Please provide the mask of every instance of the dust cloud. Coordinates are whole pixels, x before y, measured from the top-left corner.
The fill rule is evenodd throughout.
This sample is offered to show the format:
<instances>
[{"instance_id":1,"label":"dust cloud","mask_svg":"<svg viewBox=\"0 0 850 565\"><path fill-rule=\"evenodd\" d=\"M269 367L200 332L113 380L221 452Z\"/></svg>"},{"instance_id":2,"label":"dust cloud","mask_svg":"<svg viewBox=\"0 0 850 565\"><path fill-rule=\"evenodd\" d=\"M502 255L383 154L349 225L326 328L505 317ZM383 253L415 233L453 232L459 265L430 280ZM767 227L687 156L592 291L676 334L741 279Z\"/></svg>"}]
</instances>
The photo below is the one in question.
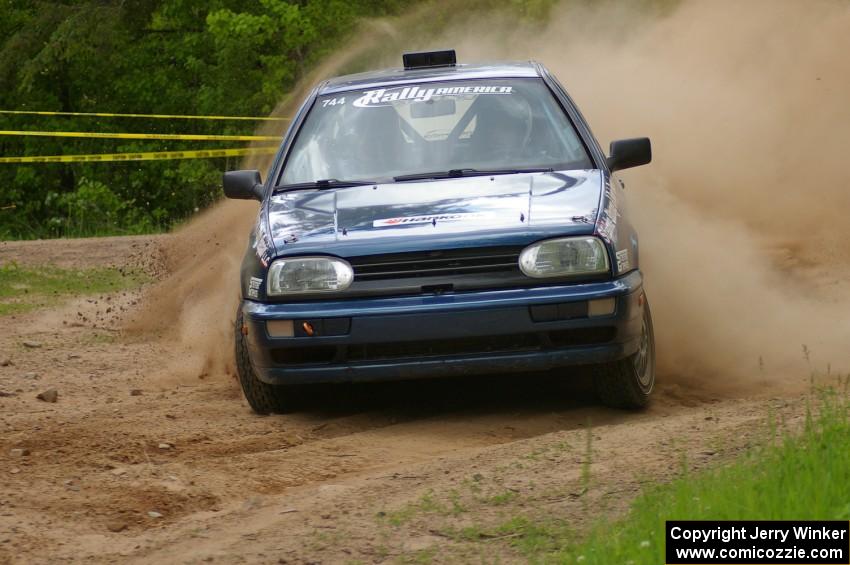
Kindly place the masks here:
<instances>
[{"instance_id":1,"label":"dust cloud","mask_svg":"<svg viewBox=\"0 0 850 565\"><path fill-rule=\"evenodd\" d=\"M235 375L233 351L233 325L239 301L239 270L249 234L255 224L259 207L256 202L224 200L200 214L161 245L167 274L144 297L140 311L125 322L125 329L133 334L152 336L166 344L169 354L162 369L152 375L152 379L164 384L190 382L198 378L214 377L224 374ZM351 42L337 53L329 57L305 78L273 111L272 116L289 117L296 112L303 99L318 81L341 73L340 69L347 68L356 60L373 59L381 37L395 37L395 29L381 21L366 21L362 27L364 39ZM238 168L261 170L264 174L272 163L272 156L250 156ZM288 125L270 122L258 128L258 135L283 135Z\"/></svg>"},{"instance_id":2,"label":"dust cloud","mask_svg":"<svg viewBox=\"0 0 850 565\"><path fill-rule=\"evenodd\" d=\"M847 2L706 1L677 4L665 11L606 3L558 6L544 30L525 29L493 19L481 23L483 33L464 33L457 45L460 58L534 58L548 65L574 97L605 147L611 139L647 135L652 138L655 158L651 167L623 172L632 213L641 235L642 263L655 319L661 377L685 384L700 383L716 390L792 380L808 373L807 363L848 367L850 346L850 301L846 283L850 268L850 223L845 219L850 206L849 174L843 156L850 147L850 6ZM813 353L805 361L803 344Z\"/></svg>"},{"instance_id":3,"label":"dust cloud","mask_svg":"<svg viewBox=\"0 0 850 565\"><path fill-rule=\"evenodd\" d=\"M647 135L652 138L655 158L651 166L623 173L632 214L641 235L641 260L655 320L661 378L679 385L707 387L715 392L784 385L808 374L807 363L847 369L850 338L849 245L850 180L843 155L850 147L850 2L726 1L676 3L563 3L555 7L545 24L523 23L499 13L470 13L438 28L422 24L437 4L428 3L402 19L367 23L370 32L344 48L305 81L305 88L365 57L374 64L395 66L401 50L446 46L456 47L460 61L533 58L544 63L557 75L583 111L604 147L611 139ZM228 202L219 205L182 229L172 243L173 272L151 296L147 318L166 323L169 336L190 352L180 366L194 374L226 368L231 354L230 326L238 295L236 272L257 205ZM304 89L277 108L278 115L289 115ZM804 360L803 345L813 353Z\"/></svg>"}]
</instances>

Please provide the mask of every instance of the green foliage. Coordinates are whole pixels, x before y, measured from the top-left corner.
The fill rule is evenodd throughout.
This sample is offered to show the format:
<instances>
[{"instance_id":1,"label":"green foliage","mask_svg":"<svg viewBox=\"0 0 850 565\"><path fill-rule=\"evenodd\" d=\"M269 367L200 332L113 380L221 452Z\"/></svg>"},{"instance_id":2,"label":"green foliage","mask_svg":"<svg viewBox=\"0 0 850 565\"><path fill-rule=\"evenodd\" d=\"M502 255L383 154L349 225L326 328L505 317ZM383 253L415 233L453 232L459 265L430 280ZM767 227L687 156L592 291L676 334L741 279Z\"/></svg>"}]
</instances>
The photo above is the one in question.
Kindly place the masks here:
<instances>
[{"instance_id":1,"label":"green foliage","mask_svg":"<svg viewBox=\"0 0 850 565\"><path fill-rule=\"evenodd\" d=\"M0 109L191 115L267 116L293 89L296 82L351 35L361 18L397 15L410 6L420 9L413 33L399 34L389 50L428 48L427 38L499 10L520 23L544 23L559 0L470 0L462 3L433 0L430 6L408 0L25 0L0 0ZM218 199L221 171L237 167L240 160L223 158L187 161L16 165L0 163L0 239L143 233L166 230ZM225 134L252 134L252 122L0 115L0 130L21 130ZM0 136L0 156L80 154L225 148L233 142L138 141ZM345 66L344 72L361 72L387 53L388 45L382 41ZM659 11L677 0L637 0L645 10ZM593 4L592 0L567 1ZM284 124L275 133L284 134Z\"/></svg>"},{"instance_id":2,"label":"green foliage","mask_svg":"<svg viewBox=\"0 0 850 565\"><path fill-rule=\"evenodd\" d=\"M245 115L267 115L308 69L337 46L353 30L359 18L397 13L406 0L209 0L81 0L73 2L26 0L1 0L0 5L0 109L85 112ZM135 233L165 230L216 199L222 170L236 166L239 161L207 160L96 164L0 165L0 239ZM169 121L119 118L45 117L0 115L0 129L30 130L223 134L252 133L250 122ZM0 137L0 154L5 156L73 154L220 148L233 144L20 137Z\"/></svg>"},{"instance_id":3,"label":"green foliage","mask_svg":"<svg viewBox=\"0 0 850 565\"><path fill-rule=\"evenodd\" d=\"M510 0L511 7L519 14L521 18L534 21L542 21L548 16L552 8L557 2L557 0Z\"/></svg>"},{"instance_id":4,"label":"green foliage","mask_svg":"<svg viewBox=\"0 0 850 565\"><path fill-rule=\"evenodd\" d=\"M0 316L28 311L39 307L52 305L69 296L95 294L135 288L149 281L149 277L141 273L123 271L112 268L101 268L84 270L52 268L24 268L13 263L0 266Z\"/></svg>"}]
</instances>

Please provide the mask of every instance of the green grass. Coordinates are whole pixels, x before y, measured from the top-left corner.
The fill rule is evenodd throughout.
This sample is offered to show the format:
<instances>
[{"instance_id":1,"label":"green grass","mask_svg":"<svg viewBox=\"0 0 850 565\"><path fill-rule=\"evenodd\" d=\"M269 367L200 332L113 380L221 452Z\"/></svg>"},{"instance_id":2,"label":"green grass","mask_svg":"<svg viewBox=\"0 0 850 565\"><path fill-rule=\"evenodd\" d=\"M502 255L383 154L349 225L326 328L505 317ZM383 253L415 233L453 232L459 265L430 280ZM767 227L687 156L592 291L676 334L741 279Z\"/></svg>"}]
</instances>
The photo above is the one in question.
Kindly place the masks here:
<instances>
[{"instance_id":1,"label":"green grass","mask_svg":"<svg viewBox=\"0 0 850 565\"><path fill-rule=\"evenodd\" d=\"M850 398L848 394L849 375L834 389L821 392L818 415L809 413L802 433L790 434L771 423L766 443L726 466L693 474L686 472L673 482L652 487L635 500L627 517L616 522L602 521L579 541L557 520L538 524L519 517L501 526L500 531L518 534L510 542L532 562L599 564L621 563L646 564L665 563L665 520L850 520Z\"/></svg>"},{"instance_id":2,"label":"green grass","mask_svg":"<svg viewBox=\"0 0 850 565\"><path fill-rule=\"evenodd\" d=\"M810 404L817 408L808 410L804 425L791 431L771 413L767 414L767 424L756 430L759 443L727 464L693 473L685 456L671 460L671 465L681 469L679 477L670 482L650 486L633 501L627 516L615 520L603 517L586 531L575 531L570 516L541 514L533 509L554 493L518 493L476 475L462 482L464 497L453 491L441 493L428 490L418 499L384 516L383 523L393 531L426 527L451 540L454 546L437 554L441 561L464 555L463 561L494 554L519 556L532 563L631 564L635 565L664 563L664 533L666 520L850 520L850 375L839 377L838 387L812 391ZM583 449L580 496L595 488L590 465L593 449L590 426ZM473 520L479 508L487 507L498 520ZM433 553L405 558L435 558ZM605 514L601 507L595 513Z\"/></svg>"},{"instance_id":3,"label":"green grass","mask_svg":"<svg viewBox=\"0 0 850 565\"><path fill-rule=\"evenodd\" d=\"M403 563L423 565L432 563L437 553L437 548L428 548L417 551L410 555L402 556L401 561Z\"/></svg>"},{"instance_id":4,"label":"green grass","mask_svg":"<svg viewBox=\"0 0 850 565\"><path fill-rule=\"evenodd\" d=\"M516 491L507 490L503 492L492 496L485 502L492 505L500 506L508 504L512 501L518 496Z\"/></svg>"},{"instance_id":5,"label":"green grass","mask_svg":"<svg viewBox=\"0 0 850 565\"><path fill-rule=\"evenodd\" d=\"M447 504L438 501L433 491L429 490L422 495L418 500L412 503L408 504L397 510L385 513L381 513L378 517L383 519L392 526L400 526L408 522L414 518L422 514L455 515L465 512L465 508L461 505L459 496L456 491L449 492L449 503Z\"/></svg>"},{"instance_id":6,"label":"green grass","mask_svg":"<svg viewBox=\"0 0 850 565\"><path fill-rule=\"evenodd\" d=\"M0 316L25 312L41 307L54 305L64 299L75 296L114 292L138 287L150 279L147 275L137 272L123 272L113 268L99 268L80 270L49 267L27 268L12 263L0 266Z\"/></svg>"}]
</instances>

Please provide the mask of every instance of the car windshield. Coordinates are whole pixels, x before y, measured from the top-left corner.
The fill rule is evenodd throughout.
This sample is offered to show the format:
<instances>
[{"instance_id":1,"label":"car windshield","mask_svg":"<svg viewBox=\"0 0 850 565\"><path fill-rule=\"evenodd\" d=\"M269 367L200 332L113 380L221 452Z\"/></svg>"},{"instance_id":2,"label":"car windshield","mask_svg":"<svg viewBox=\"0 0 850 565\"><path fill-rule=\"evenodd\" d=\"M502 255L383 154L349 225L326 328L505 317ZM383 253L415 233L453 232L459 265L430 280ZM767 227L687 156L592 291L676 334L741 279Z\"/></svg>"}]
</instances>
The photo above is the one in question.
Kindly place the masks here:
<instances>
[{"instance_id":1,"label":"car windshield","mask_svg":"<svg viewBox=\"0 0 850 565\"><path fill-rule=\"evenodd\" d=\"M331 179L351 181L364 179L389 180L396 176L467 170L580 169L594 168L585 148L574 127L541 79L483 80L478 79L404 85L398 87L348 91L318 97L297 135L278 184L285 185Z\"/></svg>"}]
</instances>

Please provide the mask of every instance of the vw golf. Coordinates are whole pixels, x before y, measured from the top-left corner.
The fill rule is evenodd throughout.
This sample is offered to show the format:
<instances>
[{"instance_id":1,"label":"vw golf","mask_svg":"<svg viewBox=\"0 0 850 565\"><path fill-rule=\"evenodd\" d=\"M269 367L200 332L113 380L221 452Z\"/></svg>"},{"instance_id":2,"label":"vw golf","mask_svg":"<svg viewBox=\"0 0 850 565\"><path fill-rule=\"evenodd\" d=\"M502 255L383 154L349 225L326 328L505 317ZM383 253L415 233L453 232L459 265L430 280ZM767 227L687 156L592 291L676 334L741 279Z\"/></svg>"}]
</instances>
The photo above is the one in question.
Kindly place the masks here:
<instances>
[{"instance_id":1,"label":"vw golf","mask_svg":"<svg viewBox=\"0 0 850 565\"><path fill-rule=\"evenodd\" d=\"M624 185L615 171L651 162L651 147L647 137L614 141L606 157L575 104L554 76L540 63L456 64L454 50L404 54L404 67L330 79L313 90L295 115L263 183L259 171L225 172L223 183L226 196L262 202L241 268L241 301L236 316L235 341L238 376L248 402L258 414L290 410L292 395L315 383L372 381L489 373L513 373L590 366L599 400L617 408L645 407L655 382L655 353L652 321L639 264L638 239L623 202Z\"/></svg>"}]
</instances>

